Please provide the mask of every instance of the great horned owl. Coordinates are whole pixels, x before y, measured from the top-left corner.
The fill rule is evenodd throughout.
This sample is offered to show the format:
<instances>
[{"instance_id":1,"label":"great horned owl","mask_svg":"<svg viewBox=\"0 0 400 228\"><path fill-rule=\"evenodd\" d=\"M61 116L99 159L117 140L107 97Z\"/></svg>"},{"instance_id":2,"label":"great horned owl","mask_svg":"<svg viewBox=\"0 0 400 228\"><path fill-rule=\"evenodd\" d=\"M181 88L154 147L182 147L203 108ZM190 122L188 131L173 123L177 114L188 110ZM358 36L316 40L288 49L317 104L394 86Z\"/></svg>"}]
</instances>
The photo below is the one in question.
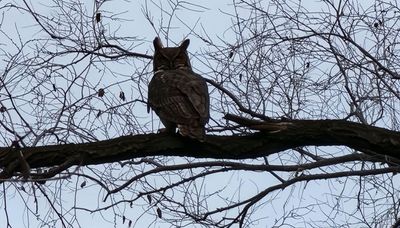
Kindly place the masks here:
<instances>
[{"instance_id":1,"label":"great horned owl","mask_svg":"<svg viewBox=\"0 0 400 228\"><path fill-rule=\"evenodd\" d=\"M189 44L189 39L184 40L180 46L176 47L163 47L160 39L156 37L153 42L155 51L154 54L153 65L154 75L149 85L148 92L148 110L153 109L159 117L165 127L165 131L175 133L177 126L181 135L196 139L200 141L204 141L205 133L205 125L209 120L209 97L208 90L205 79L201 76L193 72L191 67L189 58L187 52L187 48Z\"/></svg>"}]
</instances>

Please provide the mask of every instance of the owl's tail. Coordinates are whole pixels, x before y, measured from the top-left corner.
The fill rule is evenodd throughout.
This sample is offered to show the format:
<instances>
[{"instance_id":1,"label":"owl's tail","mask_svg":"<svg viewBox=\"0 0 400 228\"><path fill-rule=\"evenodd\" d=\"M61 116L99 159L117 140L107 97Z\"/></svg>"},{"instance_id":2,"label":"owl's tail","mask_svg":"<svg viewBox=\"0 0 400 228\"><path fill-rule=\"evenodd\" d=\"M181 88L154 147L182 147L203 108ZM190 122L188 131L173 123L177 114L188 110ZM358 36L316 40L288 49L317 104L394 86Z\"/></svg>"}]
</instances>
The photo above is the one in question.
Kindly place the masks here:
<instances>
[{"instance_id":1,"label":"owl's tail","mask_svg":"<svg viewBox=\"0 0 400 228\"><path fill-rule=\"evenodd\" d=\"M187 136L191 138L195 139L201 142L204 142L205 140L205 130L203 126L194 126L182 125L178 125L179 133L183 136Z\"/></svg>"}]
</instances>

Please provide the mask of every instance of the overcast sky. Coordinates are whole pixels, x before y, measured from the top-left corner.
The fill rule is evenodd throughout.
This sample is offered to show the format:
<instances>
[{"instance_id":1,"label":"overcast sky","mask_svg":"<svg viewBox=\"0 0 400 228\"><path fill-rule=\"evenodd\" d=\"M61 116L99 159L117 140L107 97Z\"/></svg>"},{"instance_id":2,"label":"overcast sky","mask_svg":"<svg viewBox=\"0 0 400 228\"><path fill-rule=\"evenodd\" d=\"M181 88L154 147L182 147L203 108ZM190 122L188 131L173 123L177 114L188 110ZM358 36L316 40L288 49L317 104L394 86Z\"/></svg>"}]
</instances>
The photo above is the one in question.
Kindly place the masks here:
<instances>
[{"instance_id":1,"label":"overcast sky","mask_svg":"<svg viewBox=\"0 0 400 228\"><path fill-rule=\"evenodd\" d=\"M134 43L131 51L146 53L152 56L152 39L159 34L150 25L143 14L143 9L147 7L156 24L155 26L171 24L171 29L169 34L169 40L176 43L169 43L170 47L186 38L191 38L189 49L192 59L196 62L196 54L205 48L205 43L195 37L194 32L204 35L208 34L215 42L227 42L236 40L233 33L228 29L232 22L232 18L229 14L233 13L232 1L224 0L207 0L199 1L191 0L181 6L190 8L191 10L178 9L175 16L169 23L167 15L162 13L159 7L151 1L131 1L116 0L107 2L99 10L106 15L126 19L125 21L117 20L107 20L102 23L106 31L114 31L120 36L138 36L138 47ZM232 194L237 194L244 198L249 196L256 191L270 185L275 181L271 176L264 173L250 175L234 173L226 175L216 175L209 178L207 183L210 188L227 185ZM260 217L269 216L268 221L273 221L276 214L282 213L282 208L273 208L284 204L289 195L298 196L298 200L294 200L286 204L286 210L299 205L304 198L317 203L319 198L325 198L327 189L320 188L320 182L300 184L298 188L292 188L287 191L277 191L280 199L275 199L275 193L268 198L267 203L274 201L279 203L262 205ZM2 36L5 41L5 36L13 37L13 41L18 42L18 35L24 41L34 38L47 38L36 25L34 20L28 13L14 11L5 11L2 27L2 31L7 31ZM10 187L7 191L8 197L7 207L9 211L9 216L13 227L37 227L37 220L31 215L26 218L27 213L24 203L16 190ZM92 214L78 212L78 218L82 227L110 227L97 225L104 224L103 218L109 219L108 225L113 225L113 212L104 211L104 218L100 213ZM94 186L85 190L80 190L77 197L82 207L96 208L98 205L92 205L94 201L103 207L111 202L102 203L102 194L98 194L99 188ZM31 0L32 9L50 18L55 16L52 8L46 7L47 1L40 1ZM74 196L74 189L67 190L58 194L66 201L72 200ZM144 227L155 220L150 216L145 216L136 227ZM40 202L41 217L46 217L45 213L49 207L42 198ZM88 12L93 11L93 1L85 1ZM134 214L138 211L126 209L133 219L139 218L139 214ZM170 11L169 5L164 1L159 0L155 2ZM54 189L64 188L64 182L54 182ZM132 69L132 65L125 65L121 71L129 73ZM10 42L0 41L9 48L11 52L15 51ZM2 211L0 215L0 227L4 225L5 215ZM70 187L77 183L77 188L82 181L72 178ZM112 77L101 81L105 87L112 81ZM236 192L237 185L247 186L240 193ZM304 5L310 9L319 9L317 4ZM330 205L321 205L320 210L327 209ZM169 227L168 225L158 224L152 227ZM140 114L144 116L148 115L144 108ZM32 205L33 200L31 196L28 201ZM166 43L166 37L161 37L164 43ZM3 61L1 63L3 68L7 63ZM199 64L195 64L194 68L200 68ZM305 188L313 190L303 192ZM144 209L147 205L143 201ZM17 4L23 4L16 0ZM333 190L336 186L330 186ZM305 208L305 212L309 209Z\"/></svg>"}]
</instances>

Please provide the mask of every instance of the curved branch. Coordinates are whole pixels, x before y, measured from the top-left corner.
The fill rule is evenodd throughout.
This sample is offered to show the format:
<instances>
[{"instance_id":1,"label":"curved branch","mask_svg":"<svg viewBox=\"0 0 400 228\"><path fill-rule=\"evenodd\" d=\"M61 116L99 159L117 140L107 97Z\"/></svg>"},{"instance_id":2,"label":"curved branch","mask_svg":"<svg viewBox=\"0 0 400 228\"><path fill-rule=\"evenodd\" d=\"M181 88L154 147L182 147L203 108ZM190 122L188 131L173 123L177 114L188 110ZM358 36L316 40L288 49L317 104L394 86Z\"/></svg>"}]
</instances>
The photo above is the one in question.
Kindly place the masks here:
<instances>
[{"instance_id":1,"label":"curved branch","mask_svg":"<svg viewBox=\"0 0 400 228\"><path fill-rule=\"evenodd\" d=\"M224 136L208 135L205 144L176 135L160 134L150 134L118 137L114 139L91 143L59 145L25 148L20 149L31 168L60 166L61 164L76 165L87 165L113 162L148 156L183 156L201 158L213 158L236 159L258 158L289 149L304 146L323 146L342 145L373 156L377 160L397 164L400 159L400 133L381 128L361 124L342 120L308 120L262 121L250 120L228 114L225 118L237 122L243 126L262 131L244 136ZM18 154L13 148L0 148L0 168L9 173L19 171Z\"/></svg>"}]
</instances>

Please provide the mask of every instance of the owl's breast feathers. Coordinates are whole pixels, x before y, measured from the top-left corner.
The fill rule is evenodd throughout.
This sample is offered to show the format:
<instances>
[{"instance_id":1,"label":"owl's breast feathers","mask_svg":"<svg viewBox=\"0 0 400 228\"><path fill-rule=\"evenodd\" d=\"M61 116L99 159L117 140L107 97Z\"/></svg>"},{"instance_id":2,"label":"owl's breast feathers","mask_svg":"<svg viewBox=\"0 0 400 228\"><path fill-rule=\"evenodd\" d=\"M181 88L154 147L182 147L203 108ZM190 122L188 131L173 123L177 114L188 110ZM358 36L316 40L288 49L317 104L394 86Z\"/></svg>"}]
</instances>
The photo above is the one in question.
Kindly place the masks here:
<instances>
[{"instance_id":1,"label":"owl's breast feathers","mask_svg":"<svg viewBox=\"0 0 400 228\"><path fill-rule=\"evenodd\" d=\"M163 122L167 121L177 124L181 134L189 136L193 138L202 139L205 133L204 126L209 120L209 96L206 81L199 75L189 70L162 70L156 72L149 85L148 96L148 111L150 107L153 109Z\"/></svg>"}]
</instances>

